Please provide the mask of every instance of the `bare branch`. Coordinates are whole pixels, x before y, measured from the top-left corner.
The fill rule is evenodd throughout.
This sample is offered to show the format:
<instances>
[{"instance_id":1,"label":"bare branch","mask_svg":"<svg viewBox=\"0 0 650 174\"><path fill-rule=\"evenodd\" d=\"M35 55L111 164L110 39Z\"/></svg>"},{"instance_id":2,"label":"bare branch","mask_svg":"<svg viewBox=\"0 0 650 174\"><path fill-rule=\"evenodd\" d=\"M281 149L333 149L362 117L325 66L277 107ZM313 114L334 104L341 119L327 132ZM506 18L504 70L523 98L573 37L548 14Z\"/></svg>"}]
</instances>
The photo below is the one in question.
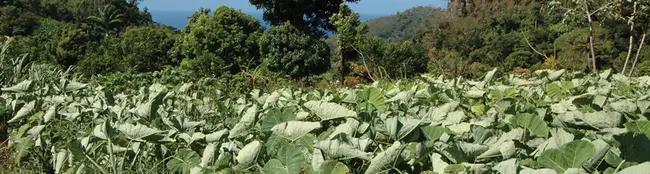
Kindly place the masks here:
<instances>
[{"instance_id":1,"label":"bare branch","mask_svg":"<svg viewBox=\"0 0 650 174\"><path fill-rule=\"evenodd\" d=\"M544 57L546 58L544 59L549 59L547 58L549 57L544 54L536 50L531 44L527 38L523 33L522 35L524 38L529 47L536 53Z\"/></svg>"},{"instance_id":2,"label":"bare branch","mask_svg":"<svg viewBox=\"0 0 650 174\"><path fill-rule=\"evenodd\" d=\"M363 64L364 64L364 66L366 69L368 75L370 79L374 82L376 81L372 76L370 72L370 70L367 65L366 63L364 54L355 47L353 45L352 47L355 51L361 55Z\"/></svg>"},{"instance_id":3,"label":"bare branch","mask_svg":"<svg viewBox=\"0 0 650 174\"><path fill-rule=\"evenodd\" d=\"M648 33L644 33L642 38L641 43L639 46L639 50L638 48L637 53L634 61L628 76L631 76L633 73L641 51L643 47L645 39L646 39L646 34Z\"/></svg>"}]
</instances>

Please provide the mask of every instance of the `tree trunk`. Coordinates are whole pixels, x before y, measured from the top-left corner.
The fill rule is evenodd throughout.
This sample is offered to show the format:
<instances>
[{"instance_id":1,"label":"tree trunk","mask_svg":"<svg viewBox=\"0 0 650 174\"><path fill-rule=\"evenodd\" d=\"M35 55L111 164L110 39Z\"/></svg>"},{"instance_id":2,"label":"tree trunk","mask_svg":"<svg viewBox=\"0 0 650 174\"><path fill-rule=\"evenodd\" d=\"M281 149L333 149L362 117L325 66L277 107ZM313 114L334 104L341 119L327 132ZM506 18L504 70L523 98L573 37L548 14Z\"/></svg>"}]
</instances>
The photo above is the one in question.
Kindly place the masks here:
<instances>
[{"instance_id":1,"label":"tree trunk","mask_svg":"<svg viewBox=\"0 0 650 174\"><path fill-rule=\"evenodd\" d=\"M586 13L589 24L589 33L590 49L592 60L592 64L593 72L597 72L596 62L596 58L594 49L593 34L593 22L591 17L591 13L590 13L588 4L587 0L584 0L585 11Z\"/></svg>"},{"instance_id":2,"label":"tree trunk","mask_svg":"<svg viewBox=\"0 0 650 174\"><path fill-rule=\"evenodd\" d=\"M340 68L339 85L339 87L343 87L344 86L345 74L346 69L345 66L345 58L346 56L342 53L341 52Z\"/></svg>"},{"instance_id":3,"label":"tree trunk","mask_svg":"<svg viewBox=\"0 0 650 174\"><path fill-rule=\"evenodd\" d=\"M644 33L642 37L642 38L638 51L637 49L637 53L634 61L631 68L628 76L631 76L633 73L640 54L644 44L644 42L646 38L647 33Z\"/></svg>"},{"instance_id":4,"label":"tree trunk","mask_svg":"<svg viewBox=\"0 0 650 174\"><path fill-rule=\"evenodd\" d=\"M622 72L624 74L628 63L629 61L630 56L631 58L633 47L633 38L634 32L633 34L634 26L634 13L636 13L636 8L637 2L634 2L633 14L632 15L630 18L629 22L630 24L630 30L629 47L628 52L626 57L624 66Z\"/></svg>"}]
</instances>

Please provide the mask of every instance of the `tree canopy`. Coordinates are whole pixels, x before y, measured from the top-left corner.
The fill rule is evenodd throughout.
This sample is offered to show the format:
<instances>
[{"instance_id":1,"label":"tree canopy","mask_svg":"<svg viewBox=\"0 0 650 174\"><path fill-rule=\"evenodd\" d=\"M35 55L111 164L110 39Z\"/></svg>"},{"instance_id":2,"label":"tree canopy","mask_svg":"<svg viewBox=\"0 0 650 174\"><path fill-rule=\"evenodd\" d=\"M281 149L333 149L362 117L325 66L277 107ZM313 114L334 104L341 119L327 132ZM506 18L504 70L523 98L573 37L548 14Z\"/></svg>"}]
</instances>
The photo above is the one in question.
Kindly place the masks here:
<instances>
[{"instance_id":1,"label":"tree canopy","mask_svg":"<svg viewBox=\"0 0 650 174\"><path fill-rule=\"evenodd\" d=\"M281 25L287 22L289 22L304 33L314 36L323 36L326 32L335 30L334 26L330 21L331 16L339 11L339 5L344 2L358 2L361 0L293 0L289 1L285 0L249 0L250 3L254 5L259 9L264 9L264 20L269 21L271 25Z\"/></svg>"}]
</instances>

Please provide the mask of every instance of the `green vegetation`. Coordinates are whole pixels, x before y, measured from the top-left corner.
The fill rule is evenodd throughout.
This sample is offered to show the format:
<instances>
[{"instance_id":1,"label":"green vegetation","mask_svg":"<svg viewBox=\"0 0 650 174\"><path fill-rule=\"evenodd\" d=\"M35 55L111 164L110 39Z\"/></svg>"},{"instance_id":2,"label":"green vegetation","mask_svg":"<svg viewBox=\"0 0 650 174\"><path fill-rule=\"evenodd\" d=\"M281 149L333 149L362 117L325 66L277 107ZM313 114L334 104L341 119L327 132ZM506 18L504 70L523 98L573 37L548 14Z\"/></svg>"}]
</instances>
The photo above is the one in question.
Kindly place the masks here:
<instances>
[{"instance_id":1,"label":"green vegetation","mask_svg":"<svg viewBox=\"0 0 650 174\"><path fill-rule=\"evenodd\" d=\"M248 1L265 12L263 17L272 25L266 29L258 19L229 7L199 10L190 16L188 26L180 30L156 23L146 9L138 9L138 0L0 0L0 98L0 171L12 173L364 173L640 173L650 167L649 146L650 49L647 42L650 8L649 1L632 1L451 0L447 9L419 7L364 23L348 5L360 0Z\"/></svg>"}]
</instances>

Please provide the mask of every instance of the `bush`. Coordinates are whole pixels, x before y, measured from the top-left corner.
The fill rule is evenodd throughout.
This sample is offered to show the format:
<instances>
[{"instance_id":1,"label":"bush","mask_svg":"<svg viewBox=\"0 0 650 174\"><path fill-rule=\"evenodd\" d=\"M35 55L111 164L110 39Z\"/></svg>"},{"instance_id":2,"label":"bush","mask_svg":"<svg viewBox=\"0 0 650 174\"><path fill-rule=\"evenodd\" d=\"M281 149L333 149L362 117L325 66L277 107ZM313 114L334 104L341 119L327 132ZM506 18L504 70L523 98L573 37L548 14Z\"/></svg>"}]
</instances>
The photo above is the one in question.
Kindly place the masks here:
<instances>
[{"instance_id":1,"label":"bush","mask_svg":"<svg viewBox=\"0 0 650 174\"><path fill-rule=\"evenodd\" d=\"M123 57L124 61L129 67L131 69L137 72L149 72L162 70L164 65L176 65L181 61L173 59L169 56L168 51L173 48L177 37L173 30L162 27L153 27L146 26L142 27L138 27L130 29L123 33L120 37L119 51Z\"/></svg>"},{"instance_id":2,"label":"bush","mask_svg":"<svg viewBox=\"0 0 650 174\"><path fill-rule=\"evenodd\" d=\"M259 44L261 49L261 53L264 60L268 63L268 67L271 71L284 73L294 78L304 77L315 74L320 74L327 71L329 68L329 63L330 51L328 46L325 42L302 33L296 28L290 24L287 24L279 26L274 26L260 38Z\"/></svg>"},{"instance_id":3,"label":"bush","mask_svg":"<svg viewBox=\"0 0 650 174\"><path fill-rule=\"evenodd\" d=\"M262 33L263 29L258 20L240 11L224 6L220 6L212 15L208 15L209 11L203 9L192 16L188 25L183 30L184 36L181 41L171 54L179 55L184 58L183 67L204 75L216 76L220 76L226 73L235 74L241 70L256 66L259 62L259 49L257 45L257 40Z\"/></svg>"}]
</instances>

